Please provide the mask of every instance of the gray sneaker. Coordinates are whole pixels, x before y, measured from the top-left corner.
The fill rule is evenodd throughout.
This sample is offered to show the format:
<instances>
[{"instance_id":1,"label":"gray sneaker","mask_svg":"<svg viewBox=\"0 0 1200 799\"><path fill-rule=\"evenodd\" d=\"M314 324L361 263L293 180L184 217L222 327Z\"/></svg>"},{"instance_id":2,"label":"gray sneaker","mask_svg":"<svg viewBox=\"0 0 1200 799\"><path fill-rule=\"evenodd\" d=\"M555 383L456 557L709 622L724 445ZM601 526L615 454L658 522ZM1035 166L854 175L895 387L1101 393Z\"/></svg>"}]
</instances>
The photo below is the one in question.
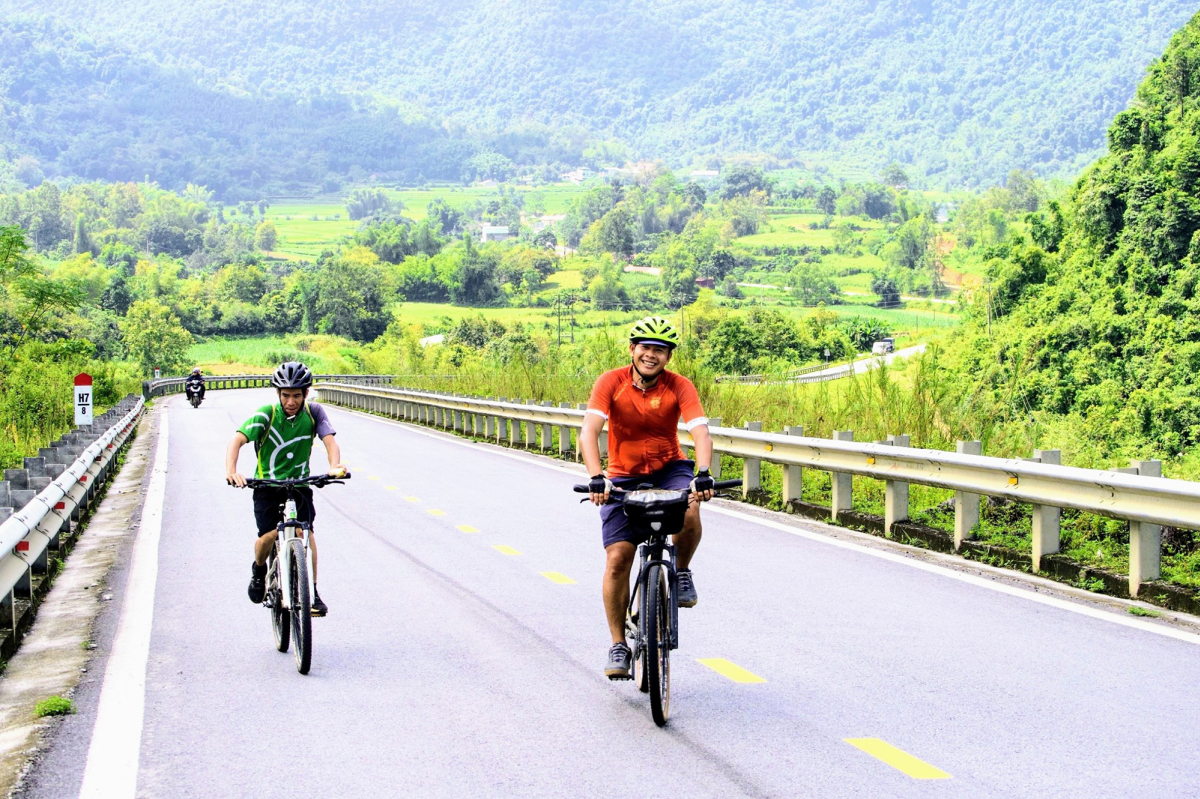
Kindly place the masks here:
<instances>
[{"instance_id":1,"label":"gray sneaker","mask_svg":"<svg viewBox=\"0 0 1200 799\"><path fill-rule=\"evenodd\" d=\"M698 596L693 580L691 570L679 570L677 574L677 595L679 607L688 608L695 606L698 601Z\"/></svg>"},{"instance_id":2,"label":"gray sneaker","mask_svg":"<svg viewBox=\"0 0 1200 799\"><path fill-rule=\"evenodd\" d=\"M632 679L631 665L632 661L632 653L629 647L623 643L614 643L609 651L607 664L605 668L605 674L611 680L625 680Z\"/></svg>"}]
</instances>

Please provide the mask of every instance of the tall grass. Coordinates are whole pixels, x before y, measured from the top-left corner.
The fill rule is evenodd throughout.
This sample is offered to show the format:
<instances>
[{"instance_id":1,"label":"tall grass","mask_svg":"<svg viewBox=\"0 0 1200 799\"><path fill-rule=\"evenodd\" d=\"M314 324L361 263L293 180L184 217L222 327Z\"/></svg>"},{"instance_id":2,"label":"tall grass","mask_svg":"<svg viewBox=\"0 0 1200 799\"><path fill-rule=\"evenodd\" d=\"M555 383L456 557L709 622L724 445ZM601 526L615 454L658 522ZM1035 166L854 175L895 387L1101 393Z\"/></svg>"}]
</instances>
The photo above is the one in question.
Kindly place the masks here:
<instances>
[{"instance_id":1,"label":"tall grass","mask_svg":"<svg viewBox=\"0 0 1200 799\"><path fill-rule=\"evenodd\" d=\"M94 408L98 415L129 394L140 390L140 381L135 367L121 363L95 361L48 345L29 344L12 354L11 359L0 364L0 468L20 467L23 456L30 456L70 429L74 423L74 375L86 371L93 376Z\"/></svg>"}]
</instances>

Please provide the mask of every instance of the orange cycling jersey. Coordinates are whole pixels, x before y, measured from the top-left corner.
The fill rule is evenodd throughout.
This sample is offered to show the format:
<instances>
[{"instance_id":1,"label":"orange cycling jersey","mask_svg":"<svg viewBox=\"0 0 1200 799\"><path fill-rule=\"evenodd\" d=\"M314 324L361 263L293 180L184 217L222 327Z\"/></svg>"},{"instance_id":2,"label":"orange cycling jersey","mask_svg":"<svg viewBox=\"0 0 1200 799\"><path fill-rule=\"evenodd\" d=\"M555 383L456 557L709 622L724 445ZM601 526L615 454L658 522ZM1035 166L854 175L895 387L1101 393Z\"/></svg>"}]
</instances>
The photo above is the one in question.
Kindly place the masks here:
<instances>
[{"instance_id":1,"label":"orange cycling jersey","mask_svg":"<svg viewBox=\"0 0 1200 799\"><path fill-rule=\"evenodd\" d=\"M609 458L607 474L611 477L652 474L672 462L684 459L677 437L677 425L682 418L688 431L707 423L697 392L691 381L681 375L664 370L653 387L643 390L633 384L632 369L627 366L604 373L595 383L586 412L602 416L609 421Z\"/></svg>"}]
</instances>

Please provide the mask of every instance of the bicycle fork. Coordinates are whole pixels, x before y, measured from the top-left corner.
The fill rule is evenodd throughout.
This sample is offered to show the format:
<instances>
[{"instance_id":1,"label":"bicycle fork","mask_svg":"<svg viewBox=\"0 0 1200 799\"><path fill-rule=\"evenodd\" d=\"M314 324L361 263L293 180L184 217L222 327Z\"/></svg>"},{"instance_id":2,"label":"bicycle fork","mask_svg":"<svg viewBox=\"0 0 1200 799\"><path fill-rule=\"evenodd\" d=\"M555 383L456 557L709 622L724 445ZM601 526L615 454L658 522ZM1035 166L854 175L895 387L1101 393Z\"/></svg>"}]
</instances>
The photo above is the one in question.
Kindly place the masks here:
<instances>
[{"instance_id":1,"label":"bicycle fork","mask_svg":"<svg viewBox=\"0 0 1200 799\"><path fill-rule=\"evenodd\" d=\"M292 548L288 545L298 537L302 543L301 551L307 559L306 535L307 525L299 521L295 500L289 499L285 502L284 519L278 526L276 542L279 586L281 607L291 610ZM307 569L307 563L302 566ZM290 529L291 535L287 535Z\"/></svg>"}]
</instances>

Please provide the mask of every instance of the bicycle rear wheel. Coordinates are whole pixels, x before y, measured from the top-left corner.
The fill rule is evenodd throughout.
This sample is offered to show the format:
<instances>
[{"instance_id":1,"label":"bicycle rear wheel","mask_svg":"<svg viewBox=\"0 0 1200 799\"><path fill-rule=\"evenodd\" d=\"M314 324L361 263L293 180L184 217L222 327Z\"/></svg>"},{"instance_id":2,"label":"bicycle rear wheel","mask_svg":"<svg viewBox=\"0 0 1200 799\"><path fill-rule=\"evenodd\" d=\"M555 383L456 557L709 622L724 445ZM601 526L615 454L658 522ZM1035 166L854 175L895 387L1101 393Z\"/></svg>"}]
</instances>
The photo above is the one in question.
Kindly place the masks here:
<instances>
[{"instance_id":1,"label":"bicycle rear wheel","mask_svg":"<svg viewBox=\"0 0 1200 799\"><path fill-rule=\"evenodd\" d=\"M647 571L645 616L643 620L646 649L645 656L652 715L656 724L661 727L666 724L669 712L670 676L669 666L670 646L669 609L665 572L661 566L653 566Z\"/></svg>"},{"instance_id":2,"label":"bicycle rear wheel","mask_svg":"<svg viewBox=\"0 0 1200 799\"><path fill-rule=\"evenodd\" d=\"M296 665L300 674L307 674L310 670L312 649L311 622L311 606L308 563L302 540L294 539L288 543L291 548L290 566L291 600L290 605L291 627Z\"/></svg>"},{"instance_id":3,"label":"bicycle rear wheel","mask_svg":"<svg viewBox=\"0 0 1200 799\"><path fill-rule=\"evenodd\" d=\"M277 549L268 558L268 573L267 598L270 608L275 646L279 652L287 652L290 646L290 620L288 611L283 606L283 600L280 587L281 583L278 560Z\"/></svg>"}]
</instances>

